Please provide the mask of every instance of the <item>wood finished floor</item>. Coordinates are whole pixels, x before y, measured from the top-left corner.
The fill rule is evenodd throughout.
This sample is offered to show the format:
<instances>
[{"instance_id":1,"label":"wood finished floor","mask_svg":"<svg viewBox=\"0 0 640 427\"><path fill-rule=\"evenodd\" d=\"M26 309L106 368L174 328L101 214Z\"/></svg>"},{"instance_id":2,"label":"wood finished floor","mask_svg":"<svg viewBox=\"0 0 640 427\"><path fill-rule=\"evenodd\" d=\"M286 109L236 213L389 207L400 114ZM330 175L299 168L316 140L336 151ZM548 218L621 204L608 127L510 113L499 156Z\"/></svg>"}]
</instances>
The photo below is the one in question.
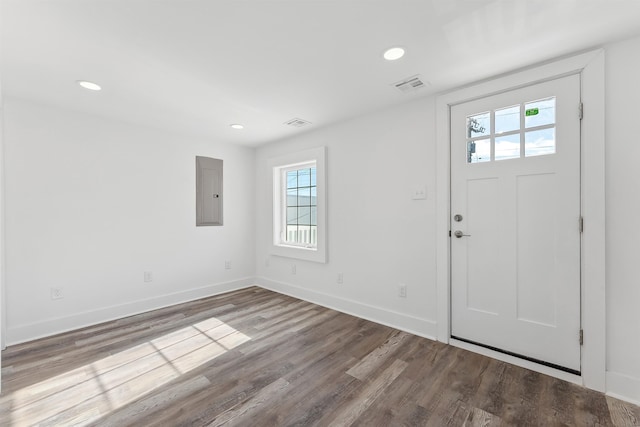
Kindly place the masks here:
<instances>
[{"instance_id":1,"label":"wood finished floor","mask_svg":"<svg viewBox=\"0 0 640 427\"><path fill-rule=\"evenodd\" d=\"M0 397L0 426L53 425L138 426L446 426L530 426L640 426L640 408L563 381L263 289L249 288L10 347L3 354L3 391Z\"/></svg>"}]
</instances>

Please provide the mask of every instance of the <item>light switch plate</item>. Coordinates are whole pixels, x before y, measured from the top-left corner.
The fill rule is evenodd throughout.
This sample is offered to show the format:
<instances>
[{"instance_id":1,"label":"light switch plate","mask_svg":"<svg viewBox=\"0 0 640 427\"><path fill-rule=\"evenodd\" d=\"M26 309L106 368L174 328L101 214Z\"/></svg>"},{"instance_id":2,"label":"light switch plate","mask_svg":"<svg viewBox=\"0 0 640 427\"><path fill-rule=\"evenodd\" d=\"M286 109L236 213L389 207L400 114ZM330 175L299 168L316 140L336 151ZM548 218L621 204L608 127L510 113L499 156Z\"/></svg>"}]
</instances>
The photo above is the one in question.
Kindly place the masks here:
<instances>
[{"instance_id":1,"label":"light switch plate","mask_svg":"<svg viewBox=\"0 0 640 427\"><path fill-rule=\"evenodd\" d=\"M427 199L427 187L425 186L415 186L413 190L412 195L412 199L415 200L422 200Z\"/></svg>"}]
</instances>

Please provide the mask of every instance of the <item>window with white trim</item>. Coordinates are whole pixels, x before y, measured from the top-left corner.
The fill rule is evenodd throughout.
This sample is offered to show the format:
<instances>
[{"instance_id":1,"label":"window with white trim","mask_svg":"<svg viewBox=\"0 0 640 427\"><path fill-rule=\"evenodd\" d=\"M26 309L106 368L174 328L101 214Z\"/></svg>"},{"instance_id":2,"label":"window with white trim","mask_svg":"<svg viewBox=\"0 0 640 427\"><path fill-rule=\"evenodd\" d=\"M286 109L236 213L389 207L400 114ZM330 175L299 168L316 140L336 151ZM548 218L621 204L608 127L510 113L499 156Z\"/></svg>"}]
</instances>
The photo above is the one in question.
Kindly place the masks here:
<instances>
[{"instance_id":1,"label":"window with white trim","mask_svg":"<svg viewBox=\"0 0 640 427\"><path fill-rule=\"evenodd\" d=\"M273 242L271 254L320 262L326 262L326 208L325 151L324 147L286 155L269 161L273 171Z\"/></svg>"}]
</instances>

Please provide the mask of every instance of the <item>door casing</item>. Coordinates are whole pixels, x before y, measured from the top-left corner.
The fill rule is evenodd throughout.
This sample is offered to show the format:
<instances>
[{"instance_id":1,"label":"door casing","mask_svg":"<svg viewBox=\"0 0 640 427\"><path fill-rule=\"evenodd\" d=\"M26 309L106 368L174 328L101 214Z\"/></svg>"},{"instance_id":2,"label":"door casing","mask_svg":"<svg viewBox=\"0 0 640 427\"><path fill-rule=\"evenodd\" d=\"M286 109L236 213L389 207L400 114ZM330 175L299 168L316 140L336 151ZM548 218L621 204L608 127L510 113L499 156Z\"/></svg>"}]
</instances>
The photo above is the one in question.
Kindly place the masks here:
<instances>
[{"instance_id":1,"label":"door casing","mask_svg":"<svg viewBox=\"0 0 640 427\"><path fill-rule=\"evenodd\" d=\"M529 68L441 95L437 98L436 123L437 130L436 159L436 210L438 235L436 244L437 268L437 339L441 341L579 384L600 391L605 391L606 320L605 315L605 260L604 117L604 50L595 50ZM483 97L571 74L580 72L582 79L582 95L585 112L581 125L581 165L582 210L585 223L585 230L582 237L582 253L581 272L582 278L581 301L582 309L581 322L584 332L584 344L582 348L582 372L580 376L571 374L528 361L450 339L450 315L451 267L449 231L450 227L450 106Z\"/></svg>"}]
</instances>

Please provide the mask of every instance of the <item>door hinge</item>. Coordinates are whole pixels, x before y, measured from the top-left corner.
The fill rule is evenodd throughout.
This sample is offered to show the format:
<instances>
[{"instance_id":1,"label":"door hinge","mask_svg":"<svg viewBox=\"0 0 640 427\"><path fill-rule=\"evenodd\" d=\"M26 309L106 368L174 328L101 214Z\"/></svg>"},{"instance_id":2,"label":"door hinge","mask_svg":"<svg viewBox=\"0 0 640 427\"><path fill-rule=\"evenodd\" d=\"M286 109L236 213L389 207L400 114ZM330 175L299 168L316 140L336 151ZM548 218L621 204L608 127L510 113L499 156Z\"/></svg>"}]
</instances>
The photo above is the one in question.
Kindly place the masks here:
<instances>
[{"instance_id":1,"label":"door hinge","mask_svg":"<svg viewBox=\"0 0 640 427\"><path fill-rule=\"evenodd\" d=\"M452 235L452 233L450 229L449 231L449 237L453 236Z\"/></svg>"},{"instance_id":2,"label":"door hinge","mask_svg":"<svg viewBox=\"0 0 640 427\"><path fill-rule=\"evenodd\" d=\"M583 345L584 341L584 338L583 329L580 329L579 334L579 344L582 345Z\"/></svg>"},{"instance_id":3,"label":"door hinge","mask_svg":"<svg viewBox=\"0 0 640 427\"><path fill-rule=\"evenodd\" d=\"M584 107L582 101L579 105L579 120L581 120L583 119L584 111Z\"/></svg>"},{"instance_id":4,"label":"door hinge","mask_svg":"<svg viewBox=\"0 0 640 427\"><path fill-rule=\"evenodd\" d=\"M580 217L579 220L579 232L582 233L584 232L584 221L583 217Z\"/></svg>"}]
</instances>

